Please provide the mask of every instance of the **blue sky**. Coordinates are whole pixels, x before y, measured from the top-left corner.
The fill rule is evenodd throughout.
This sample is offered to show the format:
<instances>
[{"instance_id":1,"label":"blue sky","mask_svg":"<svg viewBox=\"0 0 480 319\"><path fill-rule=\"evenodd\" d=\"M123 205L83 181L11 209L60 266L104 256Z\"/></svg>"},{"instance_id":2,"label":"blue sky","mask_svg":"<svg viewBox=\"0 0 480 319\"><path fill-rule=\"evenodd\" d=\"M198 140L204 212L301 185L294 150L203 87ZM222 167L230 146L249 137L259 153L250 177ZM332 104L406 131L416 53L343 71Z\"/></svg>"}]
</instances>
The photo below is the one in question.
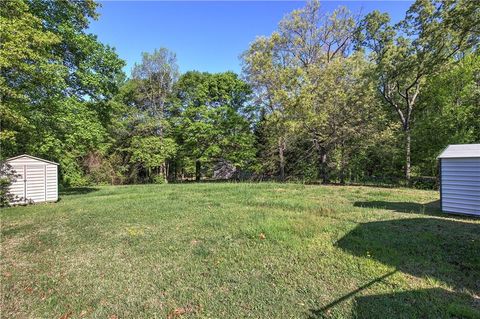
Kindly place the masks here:
<instances>
[{"instance_id":1,"label":"blue sky","mask_svg":"<svg viewBox=\"0 0 480 319\"><path fill-rule=\"evenodd\" d=\"M89 32L98 35L99 40L116 48L117 53L128 63L124 70L129 76L133 64L141 61L141 52L151 52L156 48L165 47L176 53L181 72L195 70L213 72L234 71L239 73L241 69L239 56L257 36L270 35L276 28L280 19L293 10L304 6L304 1L212 1L208 2L196 1L103 1L99 10L100 16L98 20L91 23ZM366 13L375 9L389 13L395 22L401 19L410 5L411 1L322 1L321 6L324 11L331 11L341 5L349 7L352 11Z\"/></svg>"}]
</instances>

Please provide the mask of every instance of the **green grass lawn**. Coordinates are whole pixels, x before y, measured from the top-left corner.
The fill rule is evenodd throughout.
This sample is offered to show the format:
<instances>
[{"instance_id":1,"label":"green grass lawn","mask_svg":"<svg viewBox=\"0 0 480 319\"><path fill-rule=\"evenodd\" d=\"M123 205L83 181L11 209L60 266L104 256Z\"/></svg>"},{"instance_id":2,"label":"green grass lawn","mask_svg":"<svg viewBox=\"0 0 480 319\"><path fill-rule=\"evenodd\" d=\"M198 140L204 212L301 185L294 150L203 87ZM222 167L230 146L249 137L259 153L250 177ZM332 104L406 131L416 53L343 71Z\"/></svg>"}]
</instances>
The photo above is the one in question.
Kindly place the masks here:
<instances>
[{"instance_id":1,"label":"green grass lawn","mask_svg":"<svg viewBox=\"0 0 480 319\"><path fill-rule=\"evenodd\" d=\"M478 318L480 311L480 219L440 214L438 192L364 187L308 186L293 184L229 184L215 183L85 188L65 192L58 203L9 208L1 210L1 318L14 318L232 318Z\"/></svg>"}]
</instances>

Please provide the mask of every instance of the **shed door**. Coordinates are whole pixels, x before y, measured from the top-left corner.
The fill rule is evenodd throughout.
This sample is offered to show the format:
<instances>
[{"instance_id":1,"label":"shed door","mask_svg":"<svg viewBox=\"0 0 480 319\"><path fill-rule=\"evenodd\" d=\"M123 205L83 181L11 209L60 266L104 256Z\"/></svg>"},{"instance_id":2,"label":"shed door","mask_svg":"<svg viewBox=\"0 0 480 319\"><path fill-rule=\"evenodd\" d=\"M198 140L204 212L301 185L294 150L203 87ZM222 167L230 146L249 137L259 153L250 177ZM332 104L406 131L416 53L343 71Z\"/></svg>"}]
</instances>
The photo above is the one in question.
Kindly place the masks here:
<instances>
[{"instance_id":1,"label":"shed door","mask_svg":"<svg viewBox=\"0 0 480 319\"><path fill-rule=\"evenodd\" d=\"M45 201L46 197L45 176L45 165L26 165L26 196L27 200L31 200L34 202L41 202Z\"/></svg>"}]
</instances>

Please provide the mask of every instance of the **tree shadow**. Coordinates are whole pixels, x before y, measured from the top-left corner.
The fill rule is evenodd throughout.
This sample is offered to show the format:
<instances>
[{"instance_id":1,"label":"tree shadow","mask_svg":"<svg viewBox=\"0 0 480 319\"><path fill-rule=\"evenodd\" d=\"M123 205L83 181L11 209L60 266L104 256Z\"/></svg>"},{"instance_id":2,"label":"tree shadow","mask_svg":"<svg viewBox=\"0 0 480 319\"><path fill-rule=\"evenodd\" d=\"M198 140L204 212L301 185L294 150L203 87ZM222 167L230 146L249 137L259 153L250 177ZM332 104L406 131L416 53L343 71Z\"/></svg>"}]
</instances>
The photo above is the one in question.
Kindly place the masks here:
<instances>
[{"instance_id":1,"label":"tree shadow","mask_svg":"<svg viewBox=\"0 0 480 319\"><path fill-rule=\"evenodd\" d=\"M82 195L101 190L99 188L91 187L74 187L72 188L68 188L64 189L59 192L59 195L63 196L78 195Z\"/></svg>"},{"instance_id":2,"label":"tree shadow","mask_svg":"<svg viewBox=\"0 0 480 319\"><path fill-rule=\"evenodd\" d=\"M395 273L394 271L376 279L327 305L319 309L311 309L308 318L310 319L331 318L329 310L336 305L352 297L354 301L352 317L356 318L365 319L403 318L407 319L414 318L429 318L433 319L442 318L479 318L480 314L480 310L475 305L475 301L467 294L448 291L440 288L424 289L373 295L358 295L361 291Z\"/></svg>"},{"instance_id":3,"label":"tree shadow","mask_svg":"<svg viewBox=\"0 0 480 319\"><path fill-rule=\"evenodd\" d=\"M396 212L407 213L411 213L428 215L437 216L446 216L442 212L440 208L440 200L437 200L424 204L412 202L399 202L377 201L358 201L354 203L354 207L369 208L382 209L391 210Z\"/></svg>"},{"instance_id":4,"label":"tree shadow","mask_svg":"<svg viewBox=\"0 0 480 319\"><path fill-rule=\"evenodd\" d=\"M318 309L311 309L308 318L311 319L320 318L324 318L330 309L341 303L346 300L352 297L373 285L387 278L397 272L397 269L384 275L380 277L376 278L343 296Z\"/></svg>"},{"instance_id":5,"label":"tree shadow","mask_svg":"<svg viewBox=\"0 0 480 319\"><path fill-rule=\"evenodd\" d=\"M395 267L395 271L374 279L354 290L318 309L310 309L309 318L330 318L330 309L350 298L354 298L354 317L365 318L480 318L480 300L475 296L480 290L480 225L465 221L437 218L413 218L371 222L361 224L340 239L335 245L355 256L374 259L387 265ZM364 293L369 287L386 279L398 270L415 276L439 280L454 288L453 292L438 288L397 292L388 294L368 295Z\"/></svg>"},{"instance_id":6,"label":"tree shadow","mask_svg":"<svg viewBox=\"0 0 480 319\"><path fill-rule=\"evenodd\" d=\"M399 292L390 294L385 294L361 296L355 298L354 317L359 318L379 319L388 318L429 318L433 319L442 318L479 318L480 314L479 310L474 308L472 302L472 298L465 294L450 292L446 290L437 288L425 289Z\"/></svg>"},{"instance_id":7,"label":"tree shadow","mask_svg":"<svg viewBox=\"0 0 480 319\"><path fill-rule=\"evenodd\" d=\"M432 277L444 282L458 289L467 289L471 291L480 291L480 224L469 223L463 221L435 218L413 218L363 223L347 234L336 243L337 246L359 257L366 257L375 259L387 265L395 266L398 270L420 277Z\"/></svg>"}]
</instances>

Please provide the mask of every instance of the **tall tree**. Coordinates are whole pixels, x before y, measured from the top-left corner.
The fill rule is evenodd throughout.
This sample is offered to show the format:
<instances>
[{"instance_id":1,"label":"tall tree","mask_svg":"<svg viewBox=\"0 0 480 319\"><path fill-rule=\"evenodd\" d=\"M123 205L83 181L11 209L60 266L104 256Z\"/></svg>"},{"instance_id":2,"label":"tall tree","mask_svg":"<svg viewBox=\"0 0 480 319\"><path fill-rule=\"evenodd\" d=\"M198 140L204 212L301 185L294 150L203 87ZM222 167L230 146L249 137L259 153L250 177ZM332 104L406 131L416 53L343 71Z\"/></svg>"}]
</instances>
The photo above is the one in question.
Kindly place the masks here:
<instances>
[{"instance_id":1,"label":"tall tree","mask_svg":"<svg viewBox=\"0 0 480 319\"><path fill-rule=\"evenodd\" d=\"M152 54L146 53L142 53L142 62L134 66L132 73L132 78L138 82L138 87L140 95L140 100L138 106L156 120L156 133L159 138L155 144L161 143L165 136L169 127L169 123L166 117L167 112L166 107L166 102L179 75L176 59L176 55L172 52L165 48L155 49ZM166 161L160 165L160 172L164 177L166 182L168 175ZM165 140L165 149L170 149L171 140ZM162 157L166 160L168 156Z\"/></svg>"},{"instance_id":2,"label":"tall tree","mask_svg":"<svg viewBox=\"0 0 480 319\"><path fill-rule=\"evenodd\" d=\"M441 151L450 144L478 143L480 139L480 54L468 54L450 68L443 70L437 75L428 79L424 91L420 94L417 112L414 118L415 128L412 132L412 156L422 175L432 176L436 175L437 163L436 158Z\"/></svg>"},{"instance_id":3,"label":"tall tree","mask_svg":"<svg viewBox=\"0 0 480 319\"><path fill-rule=\"evenodd\" d=\"M0 101L1 123L0 141L2 145L2 156L9 156L19 152L25 151L30 139L34 126L33 111L30 105L46 99L50 96L60 94L65 85L66 68L62 65L60 60L51 52L52 47L61 42L61 37L55 33L42 29L42 19L32 13L26 1L4 1L0 6Z\"/></svg>"},{"instance_id":4,"label":"tall tree","mask_svg":"<svg viewBox=\"0 0 480 319\"><path fill-rule=\"evenodd\" d=\"M480 10L476 1L468 0L417 0L407 12L405 19L395 25L391 25L389 16L376 11L368 14L364 19L360 31L360 43L369 53L376 66L376 73L379 91L385 100L397 114L404 134L405 156L405 177L409 182L411 174L411 134L413 113L417 105L419 95L425 87L426 80L437 73L444 67L453 60L456 55L478 45L478 26L480 22Z\"/></svg>"},{"instance_id":5,"label":"tall tree","mask_svg":"<svg viewBox=\"0 0 480 319\"><path fill-rule=\"evenodd\" d=\"M264 123L268 125L268 129L272 134L274 148L274 152L277 158L278 173L281 180L285 180L285 168L286 164L285 153L287 149L288 141L288 134L291 128L288 113L288 104L292 103L289 92L293 91L298 77L296 74L296 70L289 67L288 57L277 49L282 39L277 32L270 37L261 37L256 39L242 56L243 62L243 72L247 81L253 89L255 94L254 102L261 110L260 112L265 120Z\"/></svg>"},{"instance_id":6,"label":"tall tree","mask_svg":"<svg viewBox=\"0 0 480 319\"><path fill-rule=\"evenodd\" d=\"M245 82L239 79L237 75L231 72L213 74L191 71L182 75L176 87L176 95L179 113L178 118L178 131L177 138L183 149L181 153L195 163L195 179L200 180L202 173L202 166L221 160L225 160L242 169L253 159L255 152L253 146L253 136L248 118L248 102L251 90Z\"/></svg>"},{"instance_id":7,"label":"tall tree","mask_svg":"<svg viewBox=\"0 0 480 319\"><path fill-rule=\"evenodd\" d=\"M98 42L96 36L86 33L90 19L97 19L96 4L93 0L79 1L14 0L3 2L0 7L0 20L1 26L0 74L2 142L2 156L9 156L24 152L60 161L62 176L66 182L81 183L82 175L80 161L90 150L102 148L107 138L106 125L110 119L111 110L107 102L114 95L123 76L122 68L124 63L116 54L113 49Z\"/></svg>"},{"instance_id":8,"label":"tall tree","mask_svg":"<svg viewBox=\"0 0 480 319\"><path fill-rule=\"evenodd\" d=\"M259 96L267 96L270 107L266 116L270 123L278 123L279 140L283 140L288 128L293 131L303 131L317 154L318 172L324 182L329 183L328 156L335 148L348 144L355 135L361 135L371 113L371 106L375 104L375 98L364 72L369 67L361 54L351 55L357 26L356 17L343 6L331 13L321 13L319 1L309 1L303 9L295 10L280 22L278 31L268 38L258 38L244 55L244 72ZM279 155L282 160L284 147L279 142Z\"/></svg>"},{"instance_id":9,"label":"tall tree","mask_svg":"<svg viewBox=\"0 0 480 319\"><path fill-rule=\"evenodd\" d=\"M356 81L362 82L357 70L354 78L350 72L345 73L348 67L342 69L342 65L354 66L346 60L351 52L356 26L355 17L345 7L341 7L331 13L321 13L319 1L311 1L302 9L294 11L280 22L279 35L282 39L278 48L284 56L288 56L289 67L295 69L299 77L298 83L302 84L300 89L294 94L299 98L294 105L292 112L296 115L301 114L302 120L302 127L306 129L318 157L319 174L325 183L329 183L328 164L328 153L338 144L336 139L340 134L341 129L340 124L346 127L347 123L338 119L353 119L355 110L348 105L347 99L355 95L345 94ZM358 105L350 101L352 106ZM339 112L346 113L342 117Z\"/></svg>"},{"instance_id":10,"label":"tall tree","mask_svg":"<svg viewBox=\"0 0 480 319\"><path fill-rule=\"evenodd\" d=\"M317 156L318 173L324 183L328 183L330 179L330 166L336 166L332 157L335 152L339 154L336 165L339 169L339 178L341 182L345 182L345 171L349 157L361 147L361 143L365 141L369 135L376 133L377 126L375 124L381 115L375 108L377 104L376 96L373 84L366 73L370 66L365 60L362 54L356 54L348 57L332 59L326 64L319 64L309 69L306 84L301 93L301 101L296 109L296 113L307 138L311 141Z\"/></svg>"},{"instance_id":11,"label":"tall tree","mask_svg":"<svg viewBox=\"0 0 480 319\"><path fill-rule=\"evenodd\" d=\"M142 62L135 65L132 71L132 78L139 81L139 89L142 95L141 102L142 109L146 111L159 120L158 134L162 137L166 123L164 122L165 112L165 103L179 75L176 54L163 47L159 49L155 49L153 53L142 53Z\"/></svg>"}]
</instances>

